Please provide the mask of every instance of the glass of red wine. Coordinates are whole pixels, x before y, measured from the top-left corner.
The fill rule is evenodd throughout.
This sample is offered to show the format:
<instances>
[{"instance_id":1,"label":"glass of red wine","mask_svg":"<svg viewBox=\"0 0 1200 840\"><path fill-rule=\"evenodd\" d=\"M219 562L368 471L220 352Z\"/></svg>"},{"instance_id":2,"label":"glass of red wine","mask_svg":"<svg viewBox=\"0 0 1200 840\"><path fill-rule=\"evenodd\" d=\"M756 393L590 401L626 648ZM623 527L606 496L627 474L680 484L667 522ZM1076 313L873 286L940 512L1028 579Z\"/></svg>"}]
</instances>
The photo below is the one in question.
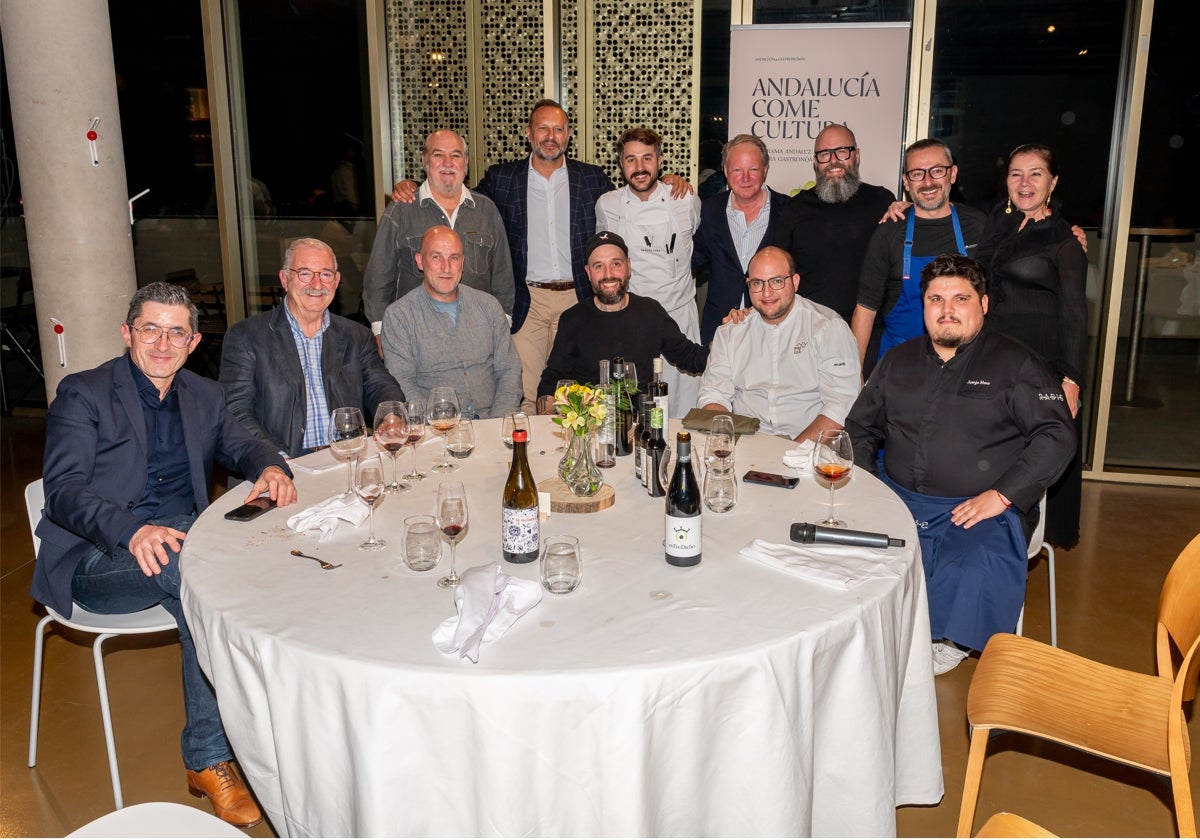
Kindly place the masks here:
<instances>
[{"instance_id":1,"label":"glass of red wine","mask_svg":"<svg viewBox=\"0 0 1200 840\"><path fill-rule=\"evenodd\" d=\"M833 511L835 486L840 481L848 476L853 466L853 451L849 434L845 430L827 431L819 432L814 448L812 462L814 472L818 478L828 481L830 490L829 515L820 525L830 527L845 527L846 523L837 519Z\"/></svg>"},{"instance_id":2,"label":"glass of red wine","mask_svg":"<svg viewBox=\"0 0 1200 840\"><path fill-rule=\"evenodd\" d=\"M734 468L734 448L735 440L734 425L732 416L727 414L719 414L712 418L709 434L706 442L705 463L707 469L723 473L730 471Z\"/></svg>"},{"instance_id":3,"label":"glass of red wine","mask_svg":"<svg viewBox=\"0 0 1200 840\"><path fill-rule=\"evenodd\" d=\"M376 442L382 450L387 452L392 462L392 481L385 486L385 492L392 494L404 492L411 489L410 485L400 482L397 477L399 451L409 442L409 437L404 403L397 401L382 401L378 405L374 419L374 435Z\"/></svg>"},{"instance_id":4,"label":"glass of red wine","mask_svg":"<svg viewBox=\"0 0 1200 840\"><path fill-rule=\"evenodd\" d=\"M374 510L384 494L385 490L384 468L379 457L375 456L358 461L355 482L355 490L358 496L369 508L369 538L358 546L360 550L377 550L386 547L386 541L376 538L373 531Z\"/></svg>"},{"instance_id":5,"label":"glass of red wine","mask_svg":"<svg viewBox=\"0 0 1200 840\"><path fill-rule=\"evenodd\" d=\"M451 558L449 574L438 580L438 585L443 588L453 588L458 586L461 580L456 570L455 557L456 545L468 525L468 509L464 485L458 481L444 481L439 484L437 495L436 521L439 528L449 541L451 546Z\"/></svg>"},{"instance_id":6,"label":"glass of red wine","mask_svg":"<svg viewBox=\"0 0 1200 840\"><path fill-rule=\"evenodd\" d=\"M425 410L424 403L417 401L411 401L403 404L405 413L408 442L413 453L412 470L402 477L407 481L414 482L423 480L427 477L426 473L421 472L417 469L416 456L416 445L423 439L425 432Z\"/></svg>"}]
</instances>

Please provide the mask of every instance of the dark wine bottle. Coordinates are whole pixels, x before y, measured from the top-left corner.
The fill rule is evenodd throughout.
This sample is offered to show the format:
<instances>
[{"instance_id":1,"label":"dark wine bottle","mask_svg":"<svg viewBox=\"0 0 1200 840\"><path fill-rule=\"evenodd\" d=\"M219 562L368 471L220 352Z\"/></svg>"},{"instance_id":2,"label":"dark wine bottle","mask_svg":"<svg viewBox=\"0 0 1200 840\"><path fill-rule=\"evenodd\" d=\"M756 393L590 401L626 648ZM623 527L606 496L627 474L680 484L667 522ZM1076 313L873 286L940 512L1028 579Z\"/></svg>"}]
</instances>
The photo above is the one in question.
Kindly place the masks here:
<instances>
[{"instance_id":1,"label":"dark wine bottle","mask_svg":"<svg viewBox=\"0 0 1200 840\"><path fill-rule=\"evenodd\" d=\"M680 431L677 436L677 448L675 469L667 491L665 510L665 559L669 564L677 566L693 566L701 561L702 520L701 513L701 492L691 465L691 440L689 431Z\"/></svg>"},{"instance_id":2,"label":"dark wine bottle","mask_svg":"<svg viewBox=\"0 0 1200 840\"><path fill-rule=\"evenodd\" d=\"M664 496L666 492L660 477L661 464L666 456L666 444L663 435L663 425L664 417L663 412L659 407L654 407L649 410L650 414L650 436L647 442L647 448L645 466L647 491L650 496L655 498Z\"/></svg>"},{"instance_id":3,"label":"dark wine bottle","mask_svg":"<svg viewBox=\"0 0 1200 840\"><path fill-rule=\"evenodd\" d=\"M618 356L613 358L611 374L616 408L614 420L615 448L617 456L627 456L633 452L633 443L630 437L630 432L633 421L633 408L628 390L628 384L625 374L625 363L623 357Z\"/></svg>"},{"instance_id":4,"label":"dark wine bottle","mask_svg":"<svg viewBox=\"0 0 1200 840\"><path fill-rule=\"evenodd\" d=\"M539 512L537 488L530 469L527 454L528 431L522 429L513 429L513 456L508 476L504 486L502 500L502 551L504 560L515 563L527 563L537 559L539 546Z\"/></svg>"},{"instance_id":5,"label":"dark wine bottle","mask_svg":"<svg viewBox=\"0 0 1200 840\"><path fill-rule=\"evenodd\" d=\"M645 470L647 446L649 439L649 397L645 394L639 394L637 399L638 407L638 420L635 429L636 433L634 437L634 467L635 477L642 485L646 487L646 475Z\"/></svg>"}]
</instances>

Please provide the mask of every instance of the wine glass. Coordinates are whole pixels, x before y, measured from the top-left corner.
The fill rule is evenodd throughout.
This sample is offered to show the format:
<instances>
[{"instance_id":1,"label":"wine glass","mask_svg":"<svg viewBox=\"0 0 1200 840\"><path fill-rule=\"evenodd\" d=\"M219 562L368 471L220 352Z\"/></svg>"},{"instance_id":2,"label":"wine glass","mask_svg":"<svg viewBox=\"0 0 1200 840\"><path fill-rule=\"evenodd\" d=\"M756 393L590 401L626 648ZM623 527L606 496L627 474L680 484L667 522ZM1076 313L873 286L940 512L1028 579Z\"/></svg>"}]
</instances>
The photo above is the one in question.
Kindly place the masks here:
<instances>
[{"instance_id":1,"label":"wine glass","mask_svg":"<svg viewBox=\"0 0 1200 840\"><path fill-rule=\"evenodd\" d=\"M723 472L727 472L734 467L733 453L735 440L733 417L727 414L719 414L712 419L710 430L706 443L705 462L707 469Z\"/></svg>"},{"instance_id":2,"label":"wine glass","mask_svg":"<svg viewBox=\"0 0 1200 840\"><path fill-rule=\"evenodd\" d=\"M397 401L382 401L378 405L374 420L374 437L381 449L387 452L392 462L392 481L385 486L385 493L398 493L410 490L410 485L399 482L397 477L399 450L407 444L409 438L404 403Z\"/></svg>"},{"instance_id":3,"label":"wine glass","mask_svg":"<svg viewBox=\"0 0 1200 840\"><path fill-rule=\"evenodd\" d=\"M818 524L829 527L845 527L846 523L835 518L833 510L835 484L848 475L853 466L853 450L849 434L843 430L827 430L819 433L813 452L812 462L814 471L817 476L828 481L830 489L829 516Z\"/></svg>"},{"instance_id":4,"label":"wine glass","mask_svg":"<svg viewBox=\"0 0 1200 840\"><path fill-rule=\"evenodd\" d=\"M457 466L449 463L447 449L449 432L458 423L460 414L458 399L454 388L446 386L432 388L427 404L428 425L444 437L443 461L432 468L436 472L451 472L457 470Z\"/></svg>"},{"instance_id":5,"label":"wine glass","mask_svg":"<svg viewBox=\"0 0 1200 840\"><path fill-rule=\"evenodd\" d=\"M529 431L529 423L527 415L521 411L504 416L502 424L502 441L507 449L512 449L513 445L512 434L515 429L525 430L528 435Z\"/></svg>"},{"instance_id":6,"label":"wine glass","mask_svg":"<svg viewBox=\"0 0 1200 840\"><path fill-rule=\"evenodd\" d=\"M328 439L330 447L338 457L347 460L347 490L342 494L342 498L347 501L354 498L354 462L367 446L366 426L361 409L354 407L339 407L332 412L328 434Z\"/></svg>"},{"instance_id":7,"label":"wine glass","mask_svg":"<svg viewBox=\"0 0 1200 840\"><path fill-rule=\"evenodd\" d=\"M454 428L449 431L447 438L447 450L450 456L456 459L464 459L470 456L475 446L475 441L473 421L461 416Z\"/></svg>"},{"instance_id":8,"label":"wine glass","mask_svg":"<svg viewBox=\"0 0 1200 840\"><path fill-rule=\"evenodd\" d=\"M555 451L564 452L568 449L566 444L571 431L565 427L560 427L559 435L561 442ZM557 398L558 390L577 384L576 380L572 379L559 379L556 384L555 391L555 395Z\"/></svg>"},{"instance_id":9,"label":"wine glass","mask_svg":"<svg viewBox=\"0 0 1200 840\"><path fill-rule=\"evenodd\" d=\"M385 491L384 468L378 455L359 461L356 472L355 491L360 499L369 506L369 538L357 547L361 550L378 550L386 546L386 541L378 539L374 536L373 529L374 510Z\"/></svg>"},{"instance_id":10,"label":"wine glass","mask_svg":"<svg viewBox=\"0 0 1200 840\"><path fill-rule=\"evenodd\" d=\"M407 431L407 441L413 453L412 464L412 470L402 477L408 481L415 482L423 480L428 476L421 472L417 469L415 449L424 436L426 419L425 415L424 404L418 401L411 401L403 404Z\"/></svg>"},{"instance_id":11,"label":"wine glass","mask_svg":"<svg viewBox=\"0 0 1200 840\"><path fill-rule=\"evenodd\" d=\"M438 585L443 588L453 588L459 585L461 578L456 572L455 557L456 544L468 524L468 516L467 501L463 484L457 481L444 481L439 484L437 495L437 505L436 520L439 528L449 541L451 546L450 573L438 580Z\"/></svg>"}]
</instances>

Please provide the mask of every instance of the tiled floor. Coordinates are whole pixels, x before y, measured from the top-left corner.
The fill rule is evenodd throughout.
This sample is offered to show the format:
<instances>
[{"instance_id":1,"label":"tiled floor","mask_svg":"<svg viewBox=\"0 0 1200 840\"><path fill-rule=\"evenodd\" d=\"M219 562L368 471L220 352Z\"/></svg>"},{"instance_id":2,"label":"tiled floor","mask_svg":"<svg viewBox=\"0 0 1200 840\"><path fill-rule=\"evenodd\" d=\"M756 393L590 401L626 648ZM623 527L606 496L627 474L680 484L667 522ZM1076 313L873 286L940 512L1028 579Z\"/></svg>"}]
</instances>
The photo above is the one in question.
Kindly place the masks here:
<instances>
[{"instance_id":1,"label":"tiled floor","mask_svg":"<svg viewBox=\"0 0 1200 840\"><path fill-rule=\"evenodd\" d=\"M33 632L40 614L26 594L33 564L22 494L25 483L39 475L44 423L36 416L5 418L0 429L0 650L0 721L0 833L4 836L61 836L113 808L88 640L74 645L55 632L48 637L38 766L26 767ZM1059 634L1062 647L1111 664L1149 672L1154 669L1153 631L1158 589L1173 558L1200 528L1200 491L1090 483L1084 489L1083 539L1078 549L1058 554ZM985 770L978 820L998 810L1013 810L1064 836L1168 836L1174 833L1169 784L1148 774L1008 736L994 743ZM126 803L164 800L209 807L187 794L177 741L183 721L178 646L112 639L106 663ZM905 807L898 811L900 836L953 836L966 758L965 698L975 659L937 680L946 797L937 807ZM1045 565L1040 564L1031 572L1026 632L1037 639L1049 639ZM1192 741L1200 745L1200 715L1190 714ZM255 837L274 836L266 823L249 831ZM1192 775L1194 796L1200 801L1200 770Z\"/></svg>"}]
</instances>

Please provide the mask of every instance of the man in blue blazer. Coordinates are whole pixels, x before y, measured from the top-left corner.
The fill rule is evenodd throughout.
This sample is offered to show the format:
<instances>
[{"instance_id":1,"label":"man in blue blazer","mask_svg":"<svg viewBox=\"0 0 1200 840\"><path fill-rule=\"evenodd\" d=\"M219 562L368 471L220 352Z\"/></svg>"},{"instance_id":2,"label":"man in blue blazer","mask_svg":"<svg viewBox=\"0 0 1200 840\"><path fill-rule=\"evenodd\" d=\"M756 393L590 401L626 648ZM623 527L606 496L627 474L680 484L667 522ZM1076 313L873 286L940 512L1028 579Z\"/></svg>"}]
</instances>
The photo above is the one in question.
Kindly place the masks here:
<instances>
[{"instance_id":1,"label":"man in blue blazer","mask_svg":"<svg viewBox=\"0 0 1200 840\"><path fill-rule=\"evenodd\" d=\"M30 595L68 617L77 603L95 614L133 612L161 604L176 618L182 643L184 695L187 718L181 741L190 792L210 798L219 817L238 826L251 826L262 820L258 808L229 765L233 756L222 726L213 689L200 669L180 601L180 553L188 528L207 506L213 460L257 479L245 501L267 494L281 506L293 503L297 494L283 459L269 446L252 438L227 410L218 384L181 368L200 340L197 310L183 288L155 282L134 293L122 333L129 352L94 369L64 377L48 410L43 475L45 498L43 516L36 530L40 542Z\"/></svg>"},{"instance_id":2,"label":"man in blue blazer","mask_svg":"<svg viewBox=\"0 0 1200 840\"><path fill-rule=\"evenodd\" d=\"M746 303L746 270L750 260L761 247L771 243L775 228L789 197L770 189L765 183L769 167L769 155L764 143L754 135L740 134L725 144L722 154L722 165L729 188L703 201L699 226L694 236L693 269L698 272L708 269L708 289L701 320L701 344L709 345L717 328L732 309L741 309Z\"/></svg>"},{"instance_id":3,"label":"man in blue blazer","mask_svg":"<svg viewBox=\"0 0 1200 840\"><path fill-rule=\"evenodd\" d=\"M369 426L380 401L405 399L402 389L383 364L376 341L367 327L328 311L340 282L337 261L330 246L318 239L300 238L289 244L279 276L286 298L277 308L234 323L225 336L219 377L229 410L252 435L292 458L328 445L328 426L333 408L360 407Z\"/></svg>"}]
</instances>

